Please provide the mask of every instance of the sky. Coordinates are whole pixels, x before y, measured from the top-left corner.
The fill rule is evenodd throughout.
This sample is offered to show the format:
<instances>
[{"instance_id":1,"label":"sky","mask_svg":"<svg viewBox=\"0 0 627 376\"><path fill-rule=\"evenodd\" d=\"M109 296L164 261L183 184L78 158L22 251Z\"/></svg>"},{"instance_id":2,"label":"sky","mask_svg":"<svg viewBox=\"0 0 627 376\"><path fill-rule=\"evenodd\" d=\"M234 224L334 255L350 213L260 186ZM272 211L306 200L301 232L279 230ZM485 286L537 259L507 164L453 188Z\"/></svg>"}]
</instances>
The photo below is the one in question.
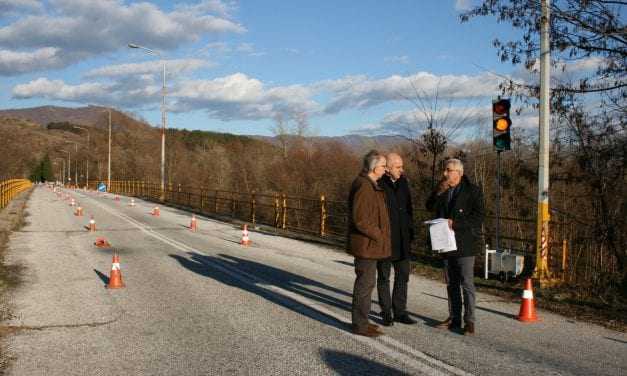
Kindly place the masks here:
<instances>
[{"instance_id":1,"label":"sky","mask_svg":"<svg viewBox=\"0 0 627 376\"><path fill-rule=\"evenodd\" d=\"M166 68L166 105L169 127L246 134L272 135L279 125L288 131L305 124L309 135L321 136L399 134L416 131L425 118L420 103L433 108L437 91L438 101L434 112L446 128L459 124L461 137L469 137L481 130L491 129L491 99L499 94L498 83L505 77L526 78L523 68L500 62L491 41L498 37L516 37L509 24L498 24L494 18L483 17L461 24L459 14L477 2L470 0L361 0L357 1L201 0L162 1L100 0L0 0L0 109L52 105L74 107L89 105L111 106L137 115L156 127L161 125L162 71ZM530 111L512 119L515 126L537 128L537 114ZM595 61L579 62L578 69L593 69ZM129 42L147 49L130 49Z\"/></svg>"}]
</instances>

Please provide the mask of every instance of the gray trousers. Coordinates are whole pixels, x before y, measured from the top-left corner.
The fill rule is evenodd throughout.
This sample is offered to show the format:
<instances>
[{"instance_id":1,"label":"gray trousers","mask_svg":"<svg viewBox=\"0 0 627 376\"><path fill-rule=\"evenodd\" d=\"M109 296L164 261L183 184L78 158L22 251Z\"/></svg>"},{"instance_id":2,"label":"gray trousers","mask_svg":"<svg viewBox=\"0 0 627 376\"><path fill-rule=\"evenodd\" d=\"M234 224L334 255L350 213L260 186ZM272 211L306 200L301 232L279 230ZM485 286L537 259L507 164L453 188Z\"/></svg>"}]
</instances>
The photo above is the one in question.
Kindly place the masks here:
<instances>
[{"instance_id":1,"label":"gray trousers","mask_svg":"<svg viewBox=\"0 0 627 376\"><path fill-rule=\"evenodd\" d=\"M464 307L463 322L475 323L475 287L473 279L474 275L474 256L467 256L465 257L452 257L444 260L445 270L445 280L447 284L447 290L449 302L449 315L455 324L461 324L462 320L462 294L463 296L463 309Z\"/></svg>"},{"instance_id":2,"label":"gray trousers","mask_svg":"<svg viewBox=\"0 0 627 376\"><path fill-rule=\"evenodd\" d=\"M369 322L368 317L371 306L371 298L373 290L375 286L376 280L377 260L364 259L355 257L354 261L356 277L354 285L352 304L352 320L353 328L359 330L366 330Z\"/></svg>"}]
</instances>

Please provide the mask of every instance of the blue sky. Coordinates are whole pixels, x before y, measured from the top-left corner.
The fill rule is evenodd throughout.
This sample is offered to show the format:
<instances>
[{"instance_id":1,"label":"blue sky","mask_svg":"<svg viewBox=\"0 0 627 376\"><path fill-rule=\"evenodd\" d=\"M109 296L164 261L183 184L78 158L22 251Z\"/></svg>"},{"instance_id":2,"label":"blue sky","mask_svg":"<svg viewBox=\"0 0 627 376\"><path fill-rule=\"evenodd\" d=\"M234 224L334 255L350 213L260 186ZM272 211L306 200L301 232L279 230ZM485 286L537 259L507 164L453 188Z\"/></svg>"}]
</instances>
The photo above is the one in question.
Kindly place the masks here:
<instances>
[{"instance_id":1,"label":"blue sky","mask_svg":"<svg viewBox=\"0 0 627 376\"><path fill-rule=\"evenodd\" d=\"M459 12L473 4L471 0L378 1L372 0L348 1L231 1L209 0L158 1L103 0L0 0L0 94L3 108L18 108L45 105L78 106L90 104L111 106L140 115L154 125L160 125L161 67L165 61L167 72L169 126L244 134L270 134L279 122L288 130L305 123L311 135L333 136L348 134L400 133L417 131L425 115L413 101L418 91L429 105L437 88L441 100L435 112L448 122L443 127L459 124L470 134L490 129L490 99L498 94L499 75L523 76L520 69L499 62L491 41L498 36L513 36L510 25L497 23L493 18L479 18L463 24L459 22ZM135 43L160 52L163 60L142 50L128 48L127 43ZM531 128L537 123L535 114L529 113L517 122ZM455 122L463 114L465 122Z\"/></svg>"}]
</instances>

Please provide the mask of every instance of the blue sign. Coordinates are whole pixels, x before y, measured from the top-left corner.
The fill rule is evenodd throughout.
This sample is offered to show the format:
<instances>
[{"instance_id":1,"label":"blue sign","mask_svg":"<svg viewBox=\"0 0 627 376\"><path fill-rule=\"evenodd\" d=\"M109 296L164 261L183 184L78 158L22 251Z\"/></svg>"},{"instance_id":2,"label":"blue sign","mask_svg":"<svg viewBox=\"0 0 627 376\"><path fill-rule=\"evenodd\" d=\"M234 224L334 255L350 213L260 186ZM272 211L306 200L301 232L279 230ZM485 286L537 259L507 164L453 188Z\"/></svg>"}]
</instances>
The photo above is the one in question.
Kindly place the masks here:
<instances>
[{"instance_id":1,"label":"blue sign","mask_svg":"<svg viewBox=\"0 0 627 376\"><path fill-rule=\"evenodd\" d=\"M100 182L97 189L98 189L99 192L106 192L106 184L105 186L104 182Z\"/></svg>"}]
</instances>

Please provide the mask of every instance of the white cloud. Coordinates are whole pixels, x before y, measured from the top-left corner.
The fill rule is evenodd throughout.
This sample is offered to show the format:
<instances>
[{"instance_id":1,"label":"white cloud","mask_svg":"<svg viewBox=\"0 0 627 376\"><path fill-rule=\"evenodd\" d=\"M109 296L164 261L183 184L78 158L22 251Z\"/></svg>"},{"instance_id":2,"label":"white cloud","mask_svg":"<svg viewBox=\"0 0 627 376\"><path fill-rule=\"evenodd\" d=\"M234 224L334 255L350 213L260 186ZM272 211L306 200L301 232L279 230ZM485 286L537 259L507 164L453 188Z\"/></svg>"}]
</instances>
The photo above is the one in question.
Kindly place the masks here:
<instances>
[{"instance_id":1,"label":"white cloud","mask_svg":"<svg viewBox=\"0 0 627 376\"><path fill-rule=\"evenodd\" d=\"M43 6L41 2L37 0L0 0L0 17L7 15L15 15L17 11L24 12L31 12L35 13L39 12L43 10Z\"/></svg>"},{"instance_id":2,"label":"white cloud","mask_svg":"<svg viewBox=\"0 0 627 376\"><path fill-rule=\"evenodd\" d=\"M28 49L59 48L64 66L89 57L122 49L126 49L129 42L145 45L153 49L168 50L177 48L182 44L197 41L204 35L219 33L242 33L247 30L238 23L223 17L224 12L219 16L211 15L210 11L220 8L218 1L207 1L197 4L199 8L181 6L170 12L163 11L155 5L147 2L127 4L117 0L110 1L76 0L51 0L51 8L55 10L43 15L26 15L0 29L0 46L14 51Z\"/></svg>"},{"instance_id":3,"label":"white cloud","mask_svg":"<svg viewBox=\"0 0 627 376\"><path fill-rule=\"evenodd\" d=\"M160 74L163 69L163 61L149 61L149 62L114 65L98 68L90 71L85 74L85 78L98 77L115 77L136 75L149 74ZM166 68L166 74L169 76L192 71L213 66L213 64L207 61L199 59L177 59L173 60L165 60Z\"/></svg>"},{"instance_id":4,"label":"white cloud","mask_svg":"<svg viewBox=\"0 0 627 376\"><path fill-rule=\"evenodd\" d=\"M454 6L456 11L466 11L470 9L471 9L472 5L471 4L471 0L456 0Z\"/></svg>"},{"instance_id":5,"label":"white cloud","mask_svg":"<svg viewBox=\"0 0 627 376\"><path fill-rule=\"evenodd\" d=\"M37 70L59 68L65 65L65 61L61 55L59 49L50 47L46 48L42 48L27 52L22 52L0 49L0 75L8 76L15 75Z\"/></svg>"},{"instance_id":6,"label":"white cloud","mask_svg":"<svg viewBox=\"0 0 627 376\"><path fill-rule=\"evenodd\" d=\"M34 96L41 96L51 99L55 99L67 101L84 101L89 98L96 97L106 92L108 88L107 85L99 83L87 83L73 86L67 85L62 80L55 80L51 81L46 78L40 78L28 83L15 86L13 90L13 96L16 98L30 98Z\"/></svg>"},{"instance_id":7,"label":"white cloud","mask_svg":"<svg viewBox=\"0 0 627 376\"><path fill-rule=\"evenodd\" d=\"M416 98L416 92L425 97L433 96L437 90L439 98L448 99L463 99L490 96L498 94L498 77L488 74L484 74L476 76L458 75L448 75L438 76L425 72L420 72L413 75L405 76L394 75L387 78L376 80L371 80L364 76L352 76L333 81L327 81L320 84L321 88L331 91L335 96L325 109L326 113L335 113L352 108L369 108L383 103L395 101L405 101L409 98Z\"/></svg>"},{"instance_id":8,"label":"white cloud","mask_svg":"<svg viewBox=\"0 0 627 376\"><path fill-rule=\"evenodd\" d=\"M408 64L409 64L410 61L408 56L402 55L404 56L394 56L386 57L384 58L384 62L389 63Z\"/></svg>"}]
</instances>

